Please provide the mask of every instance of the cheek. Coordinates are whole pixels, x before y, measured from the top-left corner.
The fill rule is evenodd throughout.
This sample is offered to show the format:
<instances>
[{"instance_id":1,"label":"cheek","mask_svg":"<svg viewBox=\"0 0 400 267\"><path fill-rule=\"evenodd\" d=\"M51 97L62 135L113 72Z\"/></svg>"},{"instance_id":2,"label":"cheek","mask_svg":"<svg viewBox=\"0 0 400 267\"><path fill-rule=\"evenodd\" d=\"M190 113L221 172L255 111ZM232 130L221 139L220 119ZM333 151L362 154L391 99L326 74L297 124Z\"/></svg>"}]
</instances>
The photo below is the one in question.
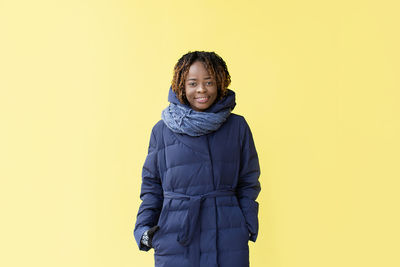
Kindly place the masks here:
<instances>
[{"instance_id":1,"label":"cheek","mask_svg":"<svg viewBox=\"0 0 400 267\"><path fill-rule=\"evenodd\" d=\"M218 98L219 94L219 93L216 89L214 93L214 98Z\"/></svg>"},{"instance_id":2,"label":"cheek","mask_svg":"<svg viewBox=\"0 0 400 267\"><path fill-rule=\"evenodd\" d=\"M192 95L190 91L186 91L185 94L185 95L187 99L191 99L192 97Z\"/></svg>"},{"instance_id":3,"label":"cheek","mask_svg":"<svg viewBox=\"0 0 400 267\"><path fill-rule=\"evenodd\" d=\"M187 99L188 98L190 97L190 90L189 90L185 88L184 91L184 97L185 95Z\"/></svg>"}]
</instances>

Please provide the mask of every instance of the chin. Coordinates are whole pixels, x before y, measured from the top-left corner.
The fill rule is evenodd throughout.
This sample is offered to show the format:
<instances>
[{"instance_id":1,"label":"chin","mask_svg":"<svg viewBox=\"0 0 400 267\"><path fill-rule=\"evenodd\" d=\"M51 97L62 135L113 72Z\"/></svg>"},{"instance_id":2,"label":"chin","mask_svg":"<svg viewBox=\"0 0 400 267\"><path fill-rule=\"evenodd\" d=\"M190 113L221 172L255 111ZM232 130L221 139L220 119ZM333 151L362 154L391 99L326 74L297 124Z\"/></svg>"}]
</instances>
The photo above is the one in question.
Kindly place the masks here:
<instances>
[{"instance_id":1,"label":"chin","mask_svg":"<svg viewBox=\"0 0 400 267\"><path fill-rule=\"evenodd\" d=\"M209 108L210 105L205 106L207 107L202 106L203 107L195 106L195 110L198 111L202 112L203 111L207 109L208 108Z\"/></svg>"}]
</instances>

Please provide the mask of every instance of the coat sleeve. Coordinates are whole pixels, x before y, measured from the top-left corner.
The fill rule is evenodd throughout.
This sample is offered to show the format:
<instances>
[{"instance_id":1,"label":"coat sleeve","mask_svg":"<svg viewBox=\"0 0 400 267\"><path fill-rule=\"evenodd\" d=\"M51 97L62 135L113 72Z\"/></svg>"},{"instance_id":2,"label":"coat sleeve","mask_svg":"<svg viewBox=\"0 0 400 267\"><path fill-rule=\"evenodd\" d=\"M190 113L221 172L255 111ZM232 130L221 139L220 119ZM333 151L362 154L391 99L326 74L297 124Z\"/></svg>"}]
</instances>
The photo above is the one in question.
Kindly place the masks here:
<instances>
[{"instance_id":1,"label":"coat sleeve","mask_svg":"<svg viewBox=\"0 0 400 267\"><path fill-rule=\"evenodd\" d=\"M258 215L259 205L256 200L261 190L260 181L259 183L260 170L259 161L253 138L252 133L246 121L244 119L244 132L241 150L240 164L239 179L237 188L239 203L243 213L250 233L249 240L255 242L257 238L259 225L258 222Z\"/></svg>"},{"instance_id":2,"label":"coat sleeve","mask_svg":"<svg viewBox=\"0 0 400 267\"><path fill-rule=\"evenodd\" d=\"M140 197L142 201L139 207L136 219L136 222L133 234L140 250L147 251L151 249L151 248L144 245L140 242L142 236L145 231L154 226L155 226L158 221L162 207L163 199L163 191L160 177L158 169L157 156L157 143L153 127L151 134L148 150L148 153L142 169L142 179Z\"/></svg>"}]
</instances>

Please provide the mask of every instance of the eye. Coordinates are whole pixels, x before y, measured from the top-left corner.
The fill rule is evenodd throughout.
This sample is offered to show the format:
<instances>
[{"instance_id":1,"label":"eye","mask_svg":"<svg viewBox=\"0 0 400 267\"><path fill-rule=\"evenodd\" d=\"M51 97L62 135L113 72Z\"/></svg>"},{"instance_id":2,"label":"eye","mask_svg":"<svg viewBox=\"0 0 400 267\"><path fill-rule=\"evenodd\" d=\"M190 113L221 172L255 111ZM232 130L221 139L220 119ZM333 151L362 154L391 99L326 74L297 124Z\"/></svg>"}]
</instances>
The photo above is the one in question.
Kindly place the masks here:
<instances>
[{"instance_id":1,"label":"eye","mask_svg":"<svg viewBox=\"0 0 400 267\"><path fill-rule=\"evenodd\" d=\"M192 82L188 84L191 86L195 86L195 84L196 83Z\"/></svg>"},{"instance_id":2,"label":"eye","mask_svg":"<svg viewBox=\"0 0 400 267\"><path fill-rule=\"evenodd\" d=\"M212 85L214 83L212 82L207 82L208 85Z\"/></svg>"}]
</instances>

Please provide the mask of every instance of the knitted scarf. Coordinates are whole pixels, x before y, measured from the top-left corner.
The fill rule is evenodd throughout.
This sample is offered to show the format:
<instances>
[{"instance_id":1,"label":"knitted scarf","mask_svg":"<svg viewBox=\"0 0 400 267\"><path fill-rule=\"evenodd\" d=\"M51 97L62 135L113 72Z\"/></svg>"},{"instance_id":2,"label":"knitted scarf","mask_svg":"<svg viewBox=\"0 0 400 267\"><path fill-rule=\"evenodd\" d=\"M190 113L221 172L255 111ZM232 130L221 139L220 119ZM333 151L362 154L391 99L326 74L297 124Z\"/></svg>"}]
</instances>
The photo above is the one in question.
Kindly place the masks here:
<instances>
[{"instance_id":1,"label":"knitted scarf","mask_svg":"<svg viewBox=\"0 0 400 267\"><path fill-rule=\"evenodd\" d=\"M161 116L167 127L173 131L173 132L186 134L192 136L198 136L210 133L217 130L227 119L231 112L231 108L222 109L221 111L216 113L206 112L198 112L187 106L179 105L172 103L170 103L168 107L163 110Z\"/></svg>"}]
</instances>

